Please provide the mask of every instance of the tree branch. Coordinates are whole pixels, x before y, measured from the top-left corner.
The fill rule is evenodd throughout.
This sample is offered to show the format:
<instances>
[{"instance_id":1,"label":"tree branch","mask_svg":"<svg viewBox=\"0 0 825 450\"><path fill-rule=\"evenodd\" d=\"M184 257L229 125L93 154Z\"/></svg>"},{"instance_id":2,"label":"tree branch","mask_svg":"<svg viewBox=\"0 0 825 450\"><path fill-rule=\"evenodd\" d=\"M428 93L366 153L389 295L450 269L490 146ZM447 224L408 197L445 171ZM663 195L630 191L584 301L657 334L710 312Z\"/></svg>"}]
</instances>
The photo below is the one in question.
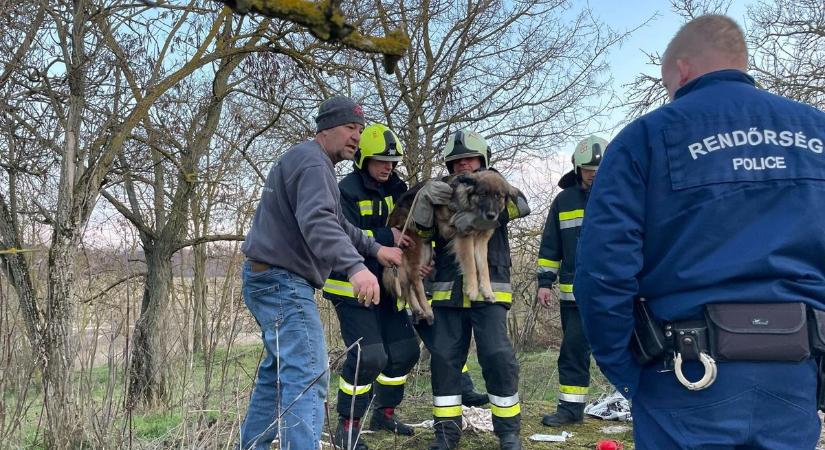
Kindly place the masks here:
<instances>
[{"instance_id":1,"label":"tree branch","mask_svg":"<svg viewBox=\"0 0 825 450\"><path fill-rule=\"evenodd\" d=\"M210 242L227 241L241 241L245 240L245 235L229 234L220 234L216 235L204 236L197 238L181 242L176 246L175 251L178 251L184 248L196 245Z\"/></svg>"},{"instance_id":2,"label":"tree branch","mask_svg":"<svg viewBox=\"0 0 825 450\"><path fill-rule=\"evenodd\" d=\"M128 275L116 281L102 291L95 295L81 301L83 303L90 303L96 299L102 297L111 290L121 284L131 279L140 277L144 277L148 274L145 272L141 272Z\"/></svg>"},{"instance_id":3,"label":"tree branch","mask_svg":"<svg viewBox=\"0 0 825 450\"><path fill-rule=\"evenodd\" d=\"M365 35L358 31L355 26L347 22L339 6L340 0L323 0L319 1L303 0L215 0L228 6L238 13L243 14L250 12L270 17L283 19L306 27L311 34L320 40L328 42L340 42L347 47L369 53L376 53L384 55L384 68L388 75L392 73L397 63L410 45L410 40L401 27L390 31L383 37Z\"/></svg>"}]
</instances>

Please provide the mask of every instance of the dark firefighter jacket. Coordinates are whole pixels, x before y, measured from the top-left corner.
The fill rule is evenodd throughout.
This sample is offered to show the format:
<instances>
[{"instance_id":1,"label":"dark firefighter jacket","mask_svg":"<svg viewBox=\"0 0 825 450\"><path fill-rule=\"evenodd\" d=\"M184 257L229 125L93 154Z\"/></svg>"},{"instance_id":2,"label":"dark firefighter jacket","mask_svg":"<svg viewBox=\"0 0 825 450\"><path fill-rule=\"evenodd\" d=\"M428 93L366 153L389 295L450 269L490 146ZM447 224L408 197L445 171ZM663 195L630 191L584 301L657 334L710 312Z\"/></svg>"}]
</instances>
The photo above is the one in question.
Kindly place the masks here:
<instances>
[{"instance_id":1,"label":"dark firefighter jacket","mask_svg":"<svg viewBox=\"0 0 825 450\"><path fill-rule=\"evenodd\" d=\"M345 218L362 230L364 234L374 237L377 242L384 246L395 246L391 229L386 226L387 220L396 202L407 189L407 186L394 171L386 183L380 184L370 177L366 171L356 169L342 179L339 183L339 188L341 195L341 204ZM353 294L352 285L345 274L338 272L333 272L327 280L323 288L323 296L328 299L335 300L341 300L358 303ZM381 281L383 268L375 257L365 256L365 266ZM382 303L393 304L384 300L392 298L382 285L381 294Z\"/></svg>"},{"instance_id":2,"label":"dark firefighter jacket","mask_svg":"<svg viewBox=\"0 0 825 450\"><path fill-rule=\"evenodd\" d=\"M552 202L544 228L538 256L537 276L539 288L550 288L557 278L559 282L560 300L565 301L576 301L573 292L573 282L575 273L576 255L576 249L583 219L589 191L582 188L579 182L575 182L572 186L565 188Z\"/></svg>"}]
</instances>

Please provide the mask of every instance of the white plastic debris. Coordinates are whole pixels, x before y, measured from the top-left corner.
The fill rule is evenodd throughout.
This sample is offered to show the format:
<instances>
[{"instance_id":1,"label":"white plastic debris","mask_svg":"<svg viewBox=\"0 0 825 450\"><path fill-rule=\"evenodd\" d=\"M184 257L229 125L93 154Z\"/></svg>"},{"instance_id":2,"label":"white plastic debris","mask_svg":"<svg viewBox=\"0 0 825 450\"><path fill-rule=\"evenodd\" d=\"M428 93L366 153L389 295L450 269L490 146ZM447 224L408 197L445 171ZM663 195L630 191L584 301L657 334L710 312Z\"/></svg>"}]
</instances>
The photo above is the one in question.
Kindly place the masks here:
<instances>
[{"instance_id":1,"label":"white plastic debris","mask_svg":"<svg viewBox=\"0 0 825 450\"><path fill-rule=\"evenodd\" d=\"M470 407L462 406L462 430L466 431L483 432L493 432L492 417L491 409L475 407ZM432 428L434 420L426 420L416 424L407 424L412 427Z\"/></svg>"},{"instance_id":2,"label":"white plastic debris","mask_svg":"<svg viewBox=\"0 0 825 450\"><path fill-rule=\"evenodd\" d=\"M611 394L602 396L598 399L585 406L584 413L588 415L606 420L631 421L632 419L630 405L629 401L616 391Z\"/></svg>"},{"instance_id":3,"label":"white plastic debris","mask_svg":"<svg viewBox=\"0 0 825 450\"><path fill-rule=\"evenodd\" d=\"M544 442L565 442L567 438L573 437L573 433L565 431L562 431L562 433L557 435L549 434L534 434L529 437L529 440L533 441Z\"/></svg>"},{"instance_id":4,"label":"white plastic debris","mask_svg":"<svg viewBox=\"0 0 825 450\"><path fill-rule=\"evenodd\" d=\"M631 431L631 429L629 426L621 425L613 425L611 426L607 426L600 428L600 432L604 434L616 434L623 433Z\"/></svg>"}]
</instances>

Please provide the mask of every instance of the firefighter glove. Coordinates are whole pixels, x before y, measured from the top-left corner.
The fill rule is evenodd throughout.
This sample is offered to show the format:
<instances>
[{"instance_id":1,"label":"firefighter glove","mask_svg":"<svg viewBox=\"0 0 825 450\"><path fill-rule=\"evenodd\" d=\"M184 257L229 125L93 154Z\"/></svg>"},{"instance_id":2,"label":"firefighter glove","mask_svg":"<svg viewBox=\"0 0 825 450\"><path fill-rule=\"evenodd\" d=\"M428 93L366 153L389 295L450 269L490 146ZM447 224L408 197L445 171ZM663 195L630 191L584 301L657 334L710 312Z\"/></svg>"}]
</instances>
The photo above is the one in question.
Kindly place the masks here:
<instances>
[{"instance_id":1,"label":"firefighter glove","mask_svg":"<svg viewBox=\"0 0 825 450\"><path fill-rule=\"evenodd\" d=\"M412 210L413 218L417 224L425 228L431 228L433 224L434 205L444 205L448 204L452 196L452 188L445 182L433 180L426 183L419 192L417 201L413 211Z\"/></svg>"}]
</instances>

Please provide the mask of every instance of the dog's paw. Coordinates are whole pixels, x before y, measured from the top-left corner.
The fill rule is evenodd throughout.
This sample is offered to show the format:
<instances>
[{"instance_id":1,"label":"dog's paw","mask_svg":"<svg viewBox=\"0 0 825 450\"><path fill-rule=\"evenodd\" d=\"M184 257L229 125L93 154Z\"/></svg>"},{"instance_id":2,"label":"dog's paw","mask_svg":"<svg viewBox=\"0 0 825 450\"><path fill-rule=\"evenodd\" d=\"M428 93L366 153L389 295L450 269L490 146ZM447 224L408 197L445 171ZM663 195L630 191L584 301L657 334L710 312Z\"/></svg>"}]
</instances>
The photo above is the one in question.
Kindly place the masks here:
<instances>
[{"instance_id":1,"label":"dog's paw","mask_svg":"<svg viewBox=\"0 0 825 450\"><path fill-rule=\"evenodd\" d=\"M464 291L468 298L472 301L476 301L480 299L479 292L478 288L468 287L464 287Z\"/></svg>"},{"instance_id":2,"label":"dog's paw","mask_svg":"<svg viewBox=\"0 0 825 450\"><path fill-rule=\"evenodd\" d=\"M423 314L424 321L425 319L428 325L432 325L434 321L434 314L431 312L427 312Z\"/></svg>"},{"instance_id":3,"label":"dog's paw","mask_svg":"<svg viewBox=\"0 0 825 450\"><path fill-rule=\"evenodd\" d=\"M491 291L485 290L481 290L481 295L483 296L483 300L487 302L495 302L496 298L495 299L495 294Z\"/></svg>"}]
</instances>

